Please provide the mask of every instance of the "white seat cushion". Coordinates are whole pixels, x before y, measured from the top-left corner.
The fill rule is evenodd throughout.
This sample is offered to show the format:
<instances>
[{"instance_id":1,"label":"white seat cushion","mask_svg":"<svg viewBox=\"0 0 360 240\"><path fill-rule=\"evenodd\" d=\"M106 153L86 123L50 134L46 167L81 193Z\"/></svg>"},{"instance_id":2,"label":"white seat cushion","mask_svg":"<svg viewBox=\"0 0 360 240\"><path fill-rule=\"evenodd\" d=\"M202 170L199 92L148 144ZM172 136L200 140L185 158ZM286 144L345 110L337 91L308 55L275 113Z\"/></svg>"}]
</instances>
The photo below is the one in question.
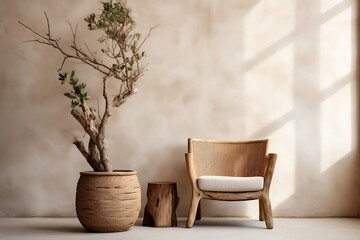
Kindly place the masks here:
<instances>
[{"instance_id":1,"label":"white seat cushion","mask_svg":"<svg viewBox=\"0 0 360 240\"><path fill-rule=\"evenodd\" d=\"M205 191L228 192L241 192L254 191L258 191L263 189L263 177L241 177L221 176L200 176L198 179L198 185L200 189Z\"/></svg>"}]
</instances>

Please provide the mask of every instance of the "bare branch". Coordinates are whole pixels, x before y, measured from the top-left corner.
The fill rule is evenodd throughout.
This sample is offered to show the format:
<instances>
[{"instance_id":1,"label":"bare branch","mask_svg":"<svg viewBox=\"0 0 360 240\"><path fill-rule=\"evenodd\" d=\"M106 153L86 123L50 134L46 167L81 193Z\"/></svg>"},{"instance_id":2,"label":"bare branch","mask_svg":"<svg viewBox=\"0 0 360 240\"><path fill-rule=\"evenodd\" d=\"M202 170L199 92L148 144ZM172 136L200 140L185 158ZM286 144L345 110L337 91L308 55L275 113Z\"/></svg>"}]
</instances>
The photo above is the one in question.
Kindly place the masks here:
<instances>
[{"instance_id":1,"label":"bare branch","mask_svg":"<svg viewBox=\"0 0 360 240\"><path fill-rule=\"evenodd\" d=\"M33 39L35 40L29 40L23 41L23 43L36 42L46 45L53 46L51 43L42 41L43 40L37 39Z\"/></svg>"},{"instance_id":2,"label":"bare branch","mask_svg":"<svg viewBox=\"0 0 360 240\"><path fill-rule=\"evenodd\" d=\"M73 143L78 149L81 153L86 159L89 164L93 169L95 171L104 171L104 167L101 162L100 159L98 152L97 150L96 152L96 146L90 138L89 143L89 152L88 149L87 151L83 142L75 138L73 142Z\"/></svg>"},{"instance_id":3,"label":"bare branch","mask_svg":"<svg viewBox=\"0 0 360 240\"><path fill-rule=\"evenodd\" d=\"M59 73L62 69L66 61L69 57L67 56L65 56L59 69L58 70Z\"/></svg>"},{"instance_id":4,"label":"bare branch","mask_svg":"<svg viewBox=\"0 0 360 240\"><path fill-rule=\"evenodd\" d=\"M76 40L77 28L78 25L76 25L75 30L75 32L70 22L68 21L69 26L71 30L73 37L73 46L76 53L76 56L79 56L76 44Z\"/></svg>"},{"instance_id":5,"label":"bare branch","mask_svg":"<svg viewBox=\"0 0 360 240\"><path fill-rule=\"evenodd\" d=\"M95 57L91 51L90 50L87 44L84 42L84 44L86 47L88 51L96 62L97 62L96 58Z\"/></svg>"},{"instance_id":6,"label":"bare branch","mask_svg":"<svg viewBox=\"0 0 360 240\"><path fill-rule=\"evenodd\" d=\"M71 112L72 116L80 123L83 128L93 141L97 141L96 140L98 134L98 130L90 127L90 123L87 120L85 116L82 112L82 110L78 108L74 108Z\"/></svg>"},{"instance_id":7,"label":"bare branch","mask_svg":"<svg viewBox=\"0 0 360 240\"><path fill-rule=\"evenodd\" d=\"M48 17L45 11L44 10L44 14L46 18L47 23L47 27L48 31L47 35L50 39L51 34L50 29L50 25Z\"/></svg>"},{"instance_id":8,"label":"bare branch","mask_svg":"<svg viewBox=\"0 0 360 240\"><path fill-rule=\"evenodd\" d=\"M85 147L84 143L76 138L75 138L73 142L73 143L78 149L85 158L88 159L89 155L89 154Z\"/></svg>"},{"instance_id":9,"label":"bare branch","mask_svg":"<svg viewBox=\"0 0 360 240\"><path fill-rule=\"evenodd\" d=\"M48 31L47 36L44 36L40 34L34 30L30 27L19 21L19 23L32 32L36 35L45 40L46 41L36 40L31 40L28 42L37 42L42 44L51 46L57 49L64 55L66 59L71 58L79 60L84 63L92 67L96 70L104 74L105 75L107 75L107 71L111 71L111 68L110 68L104 64L100 63L95 59L90 58L90 57L78 48L77 49L75 41L76 35L76 31L74 31L74 42L73 40L74 46L70 46L75 50L76 54L77 55L73 55L64 51L60 46L58 42L58 39L53 39L50 34L52 34L51 33L49 20L45 12L45 15L48 27ZM77 53L81 53L82 56L78 56L80 55ZM107 69L106 70L106 71L102 69L101 68ZM63 65L64 61L63 60L62 65ZM60 69L62 69L61 65Z\"/></svg>"},{"instance_id":10,"label":"bare branch","mask_svg":"<svg viewBox=\"0 0 360 240\"><path fill-rule=\"evenodd\" d=\"M152 30L158 27L159 26L157 26L150 28L150 29L148 33L143 40L139 46L136 50L135 52L139 52L138 51L142 46L145 42L151 35Z\"/></svg>"},{"instance_id":11,"label":"bare branch","mask_svg":"<svg viewBox=\"0 0 360 240\"><path fill-rule=\"evenodd\" d=\"M77 26L76 24L76 28L75 31L74 31L72 26L70 22L68 20L68 24L70 28L74 39L76 38L76 33L78 24Z\"/></svg>"},{"instance_id":12,"label":"bare branch","mask_svg":"<svg viewBox=\"0 0 360 240\"><path fill-rule=\"evenodd\" d=\"M47 38L38 33L31 28L26 25L20 21L17 22L29 30L36 35L44 39L48 39Z\"/></svg>"}]
</instances>

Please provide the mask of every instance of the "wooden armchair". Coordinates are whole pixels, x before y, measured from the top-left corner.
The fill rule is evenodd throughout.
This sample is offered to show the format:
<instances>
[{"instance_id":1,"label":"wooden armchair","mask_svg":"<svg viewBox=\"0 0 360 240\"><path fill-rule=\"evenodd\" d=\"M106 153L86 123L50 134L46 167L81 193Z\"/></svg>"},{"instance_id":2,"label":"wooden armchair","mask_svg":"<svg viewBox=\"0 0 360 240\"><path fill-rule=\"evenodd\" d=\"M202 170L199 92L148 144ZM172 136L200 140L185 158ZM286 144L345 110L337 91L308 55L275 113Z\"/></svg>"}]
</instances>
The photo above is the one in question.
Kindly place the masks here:
<instances>
[{"instance_id":1,"label":"wooden armchair","mask_svg":"<svg viewBox=\"0 0 360 240\"><path fill-rule=\"evenodd\" d=\"M268 229L273 229L272 211L269 196L269 192L277 155L271 153L267 155L268 140L264 140L240 142L234 142L192 139L188 139L188 151L185 155L187 167L192 186L192 199L186 226L190 229L193 225L196 218L201 219L200 206L200 199L206 199L228 201L233 201L252 200L259 199L259 220L265 222Z\"/></svg>"}]
</instances>

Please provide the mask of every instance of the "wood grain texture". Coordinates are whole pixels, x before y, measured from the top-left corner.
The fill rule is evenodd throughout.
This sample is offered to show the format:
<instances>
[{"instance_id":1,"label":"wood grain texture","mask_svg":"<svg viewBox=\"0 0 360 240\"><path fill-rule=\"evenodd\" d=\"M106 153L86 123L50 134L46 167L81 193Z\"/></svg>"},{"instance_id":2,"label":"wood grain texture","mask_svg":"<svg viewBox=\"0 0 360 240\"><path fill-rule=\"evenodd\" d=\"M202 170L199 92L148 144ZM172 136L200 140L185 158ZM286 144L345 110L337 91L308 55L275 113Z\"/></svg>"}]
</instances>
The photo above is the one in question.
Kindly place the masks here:
<instances>
[{"instance_id":1,"label":"wood grain texture","mask_svg":"<svg viewBox=\"0 0 360 240\"><path fill-rule=\"evenodd\" d=\"M177 194L177 188L176 183L168 182L161 182L157 183L148 183L147 196L148 200L144 211L143 226L164 227L176 227L177 225L176 209L179 202L179 198Z\"/></svg>"},{"instance_id":2,"label":"wood grain texture","mask_svg":"<svg viewBox=\"0 0 360 240\"><path fill-rule=\"evenodd\" d=\"M200 219L201 217L198 210L201 199L206 199L226 201L239 201L259 199L259 220L265 220L267 229L273 229L272 213L269 192L277 155L272 153L267 155L268 144L269 140L264 140L237 142L193 139L188 138L188 151L185 155L186 164L192 187L192 198L189 210L188 220L185 226L192 227L196 218ZM198 177L204 175L227 176L247 177L254 176L260 176L264 177L264 186L262 190L250 192L222 192L202 191L198 186L197 181Z\"/></svg>"}]
</instances>

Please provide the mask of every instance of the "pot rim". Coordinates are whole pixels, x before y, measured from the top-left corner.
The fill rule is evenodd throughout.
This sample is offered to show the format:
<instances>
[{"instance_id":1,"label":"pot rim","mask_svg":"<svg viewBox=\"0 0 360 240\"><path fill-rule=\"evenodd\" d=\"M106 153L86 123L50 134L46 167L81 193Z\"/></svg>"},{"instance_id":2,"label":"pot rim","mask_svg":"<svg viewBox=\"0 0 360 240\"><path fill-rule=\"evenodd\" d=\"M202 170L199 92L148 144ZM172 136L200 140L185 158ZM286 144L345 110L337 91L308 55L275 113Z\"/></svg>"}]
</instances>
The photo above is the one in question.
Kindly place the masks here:
<instances>
[{"instance_id":1,"label":"pot rim","mask_svg":"<svg viewBox=\"0 0 360 240\"><path fill-rule=\"evenodd\" d=\"M82 171L81 170L80 175L95 176L124 176L135 175L138 173L134 170L115 170L112 172L104 172L86 171Z\"/></svg>"}]
</instances>

